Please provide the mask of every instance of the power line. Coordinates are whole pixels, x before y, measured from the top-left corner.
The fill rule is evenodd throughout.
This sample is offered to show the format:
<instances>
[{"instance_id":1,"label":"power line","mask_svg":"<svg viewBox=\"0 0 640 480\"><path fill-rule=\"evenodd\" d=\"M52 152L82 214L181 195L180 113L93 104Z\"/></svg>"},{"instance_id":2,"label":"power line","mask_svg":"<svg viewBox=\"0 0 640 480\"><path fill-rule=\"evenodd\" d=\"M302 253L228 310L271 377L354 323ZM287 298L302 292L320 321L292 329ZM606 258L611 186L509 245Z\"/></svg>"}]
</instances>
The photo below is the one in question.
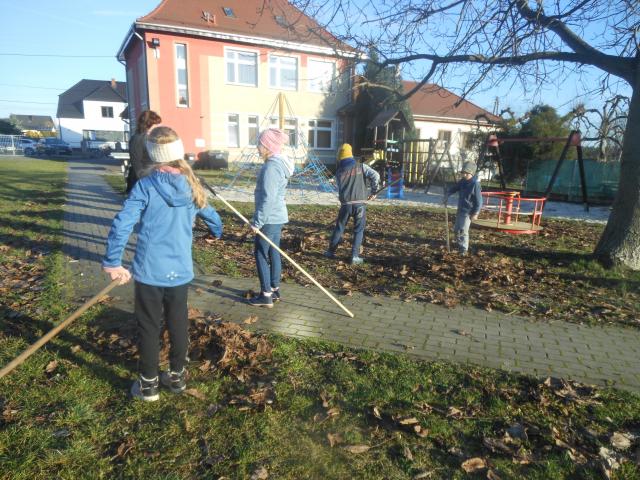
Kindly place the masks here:
<instances>
[{"instance_id":1,"label":"power line","mask_svg":"<svg viewBox=\"0 0 640 480\"><path fill-rule=\"evenodd\" d=\"M0 99L0 102L17 103L21 104L25 103L34 104L53 105L57 105L57 102L38 102L22 101L8 100L4 99Z\"/></svg>"},{"instance_id":2,"label":"power line","mask_svg":"<svg viewBox=\"0 0 640 480\"><path fill-rule=\"evenodd\" d=\"M67 90L64 88L45 87L37 86L20 85L12 84L6 84L0 83L0 86L7 86L11 87L28 88L38 89L55 90L60 90L58 91Z\"/></svg>"},{"instance_id":3,"label":"power line","mask_svg":"<svg viewBox=\"0 0 640 480\"><path fill-rule=\"evenodd\" d=\"M116 55L73 55L51 54L34 54L12 53L0 53L0 56L9 56L32 57L45 57L68 58L116 58Z\"/></svg>"}]
</instances>

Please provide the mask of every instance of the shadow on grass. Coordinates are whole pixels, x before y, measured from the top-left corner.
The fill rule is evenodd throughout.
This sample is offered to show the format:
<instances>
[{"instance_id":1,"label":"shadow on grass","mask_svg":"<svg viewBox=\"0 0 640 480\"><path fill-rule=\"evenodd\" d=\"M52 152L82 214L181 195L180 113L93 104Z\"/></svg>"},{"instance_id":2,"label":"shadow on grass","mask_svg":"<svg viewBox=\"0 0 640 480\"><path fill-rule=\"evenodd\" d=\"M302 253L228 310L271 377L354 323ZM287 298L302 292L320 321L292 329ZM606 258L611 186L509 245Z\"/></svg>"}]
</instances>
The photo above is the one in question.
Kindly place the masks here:
<instances>
[{"instance_id":1,"label":"shadow on grass","mask_svg":"<svg viewBox=\"0 0 640 480\"><path fill-rule=\"evenodd\" d=\"M105 365L119 365L128 370L135 370L137 364L133 358L128 358L106 351L98 346L93 339L72 334L73 324L41 347L74 364L85 368L101 379L119 388L123 388L129 381L131 377L118 375L113 368L109 368ZM31 345L49 332L55 325L43 320L39 320L11 309L6 309L3 313L4 321L0 322L0 328L6 338L12 337L21 339ZM107 328L113 329L118 328L126 332L129 325L136 325L131 320L131 314L117 309L108 309L89 323L89 327L94 327L97 334ZM100 358L103 362L89 362L73 351L77 345L81 350ZM114 318L119 319L117 323L112 322ZM78 323L83 321L79 318Z\"/></svg>"}]
</instances>

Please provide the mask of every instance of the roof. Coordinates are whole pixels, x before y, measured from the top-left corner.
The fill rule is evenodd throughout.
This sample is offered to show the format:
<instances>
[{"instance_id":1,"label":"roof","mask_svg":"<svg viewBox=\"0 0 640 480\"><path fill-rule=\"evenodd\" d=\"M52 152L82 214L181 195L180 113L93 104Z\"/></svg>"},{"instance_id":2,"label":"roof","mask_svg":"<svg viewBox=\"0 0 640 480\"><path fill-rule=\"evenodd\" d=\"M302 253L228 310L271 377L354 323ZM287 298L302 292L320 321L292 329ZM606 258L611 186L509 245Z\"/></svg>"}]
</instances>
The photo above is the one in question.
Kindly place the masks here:
<instances>
[{"instance_id":1,"label":"roof","mask_svg":"<svg viewBox=\"0 0 640 480\"><path fill-rule=\"evenodd\" d=\"M20 130L31 130L50 131L54 129L55 125L51 117L52 116L34 115L30 115L10 114L10 119Z\"/></svg>"},{"instance_id":2,"label":"roof","mask_svg":"<svg viewBox=\"0 0 640 480\"><path fill-rule=\"evenodd\" d=\"M137 19L134 25L138 29L163 30L199 36L206 36L255 44L261 44L260 40L266 40L269 45L277 44L282 48L292 48L298 50L303 50L312 46L325 49L327 54L354 56L356 50L340 41L316 22L285 0L272 0L268 2L261 0L245 0L241 2L233 0L164 0L150 13ZM121 56L129 39L128 37L119 52Z\"/></svg>"},{"instance_id":3,"label":"roof","mask_svg":"<svg viewBox=\"0 0 640 480\"><path fill-rule=\"evenodd\" d=\"M475 121L480 116L486 117L485 122L497 123L501 120L499 117L467 100L463 99L459 96L448 90L435 84L426 84L408 99L415 120L420 120L420 117L428 117L451 118L470 121ZM417 85L417 82L405 81L403 83L405 93L411 90Z\"/></svg>"},{"instance_id":4,"label":"roof","mask_svg":"<svg viewBox=\"0 0 640 480\"><path fill-rule=\"evenodd\" d=\"M59 95L57 118L84 118L83 104L83 100L127 103L126 87L126 83L122 82L99 80L93 80L83 79L77 83L72 87Z\"/></svg>"},{"instance_id":5,"label":"roof","mask_svg":"<svg viewBox=\"0 0 640 480\"><path fill-rule=\"evenodd\" d=\"M385 126L392 121L397 121L401 122L403 127L409 128L409 124L403 112L398 110L385 110L378 113L366 128L372 128Z\"/></svg>"}]
</instances>

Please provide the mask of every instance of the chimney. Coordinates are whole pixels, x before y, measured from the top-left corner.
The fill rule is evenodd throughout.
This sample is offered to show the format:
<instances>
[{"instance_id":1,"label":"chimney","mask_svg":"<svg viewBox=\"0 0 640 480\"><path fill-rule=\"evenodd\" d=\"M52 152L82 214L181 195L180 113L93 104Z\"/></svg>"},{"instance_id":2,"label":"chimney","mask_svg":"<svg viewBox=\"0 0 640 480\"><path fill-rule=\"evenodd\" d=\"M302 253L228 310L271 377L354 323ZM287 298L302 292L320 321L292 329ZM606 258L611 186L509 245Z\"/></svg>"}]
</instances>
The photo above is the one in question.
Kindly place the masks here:
<instances>
[{"instance_id":1,"label":"chimney","mask_svg":"<svg viewBox=\"0 0 640 480\"><path fill-rule=\"evenodd\" d=\"M111 81L111 88L116 89L116 82L115 78L112 78Z\"/></svg>"}]
</instances>

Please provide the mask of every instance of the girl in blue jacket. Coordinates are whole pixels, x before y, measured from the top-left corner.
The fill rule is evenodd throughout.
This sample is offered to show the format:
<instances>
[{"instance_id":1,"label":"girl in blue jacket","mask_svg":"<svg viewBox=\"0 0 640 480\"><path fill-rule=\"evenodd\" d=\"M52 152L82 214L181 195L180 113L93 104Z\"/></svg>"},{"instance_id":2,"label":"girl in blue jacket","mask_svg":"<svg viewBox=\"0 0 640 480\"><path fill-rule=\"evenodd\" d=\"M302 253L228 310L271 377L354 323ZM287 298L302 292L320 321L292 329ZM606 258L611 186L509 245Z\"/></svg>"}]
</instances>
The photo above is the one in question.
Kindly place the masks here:
<instances>
[{"instance_id":1,"label":"girl in blue jacket","mask_svg":"<svg viewBox=\"0 0 640 480\"><path fill-rule=\"evenodd\" d=\"M146 143L147 150L153 163L146 173L134 186L122 209L115 217L108 236L106 251L103 261L103 269L114 280L120 280L120 284L128 283L131 273L121 265L122 255L134 226L140 223L133 263L133 277L135 281L135 313L138 326L139 348L139 377L131 387L132 397L148 401L159 400L159 382L178 394L186 388L185 372L188 344L187 296L189 283L193 279L192 244L192 230L196 215L201 217L215 237L220 238L222 231L221 219L213 207L209 206L203 188L184 159L184 147L176 132L165 126L158 126L149 133ZM168 327L171 344L169 370L158 377L160 338L163 319Z\"/></svg>"},{"instance_id":2,"label":"girl in blue jacket","mask_svg":"<svg viewBox=\"0 0 640 480\"><path fill-rule=\"evenodd\" d=\"M282 149L289 136L282 130L271 128L263 131L260 135L258 141L258 152L265 162L258 174L254 194L255 208L252 224L254 232L260 231L279 247L282 227L288 220L288 215L285 199L285 191L288 181L294 170L294 163L287 156L282 154ZM279 252L260 236L256 234L255 241L254 254L262 293L248 301L251 305L272 308L274 301L280 301L281 258Z\"/></svg>"}]
</instances>

